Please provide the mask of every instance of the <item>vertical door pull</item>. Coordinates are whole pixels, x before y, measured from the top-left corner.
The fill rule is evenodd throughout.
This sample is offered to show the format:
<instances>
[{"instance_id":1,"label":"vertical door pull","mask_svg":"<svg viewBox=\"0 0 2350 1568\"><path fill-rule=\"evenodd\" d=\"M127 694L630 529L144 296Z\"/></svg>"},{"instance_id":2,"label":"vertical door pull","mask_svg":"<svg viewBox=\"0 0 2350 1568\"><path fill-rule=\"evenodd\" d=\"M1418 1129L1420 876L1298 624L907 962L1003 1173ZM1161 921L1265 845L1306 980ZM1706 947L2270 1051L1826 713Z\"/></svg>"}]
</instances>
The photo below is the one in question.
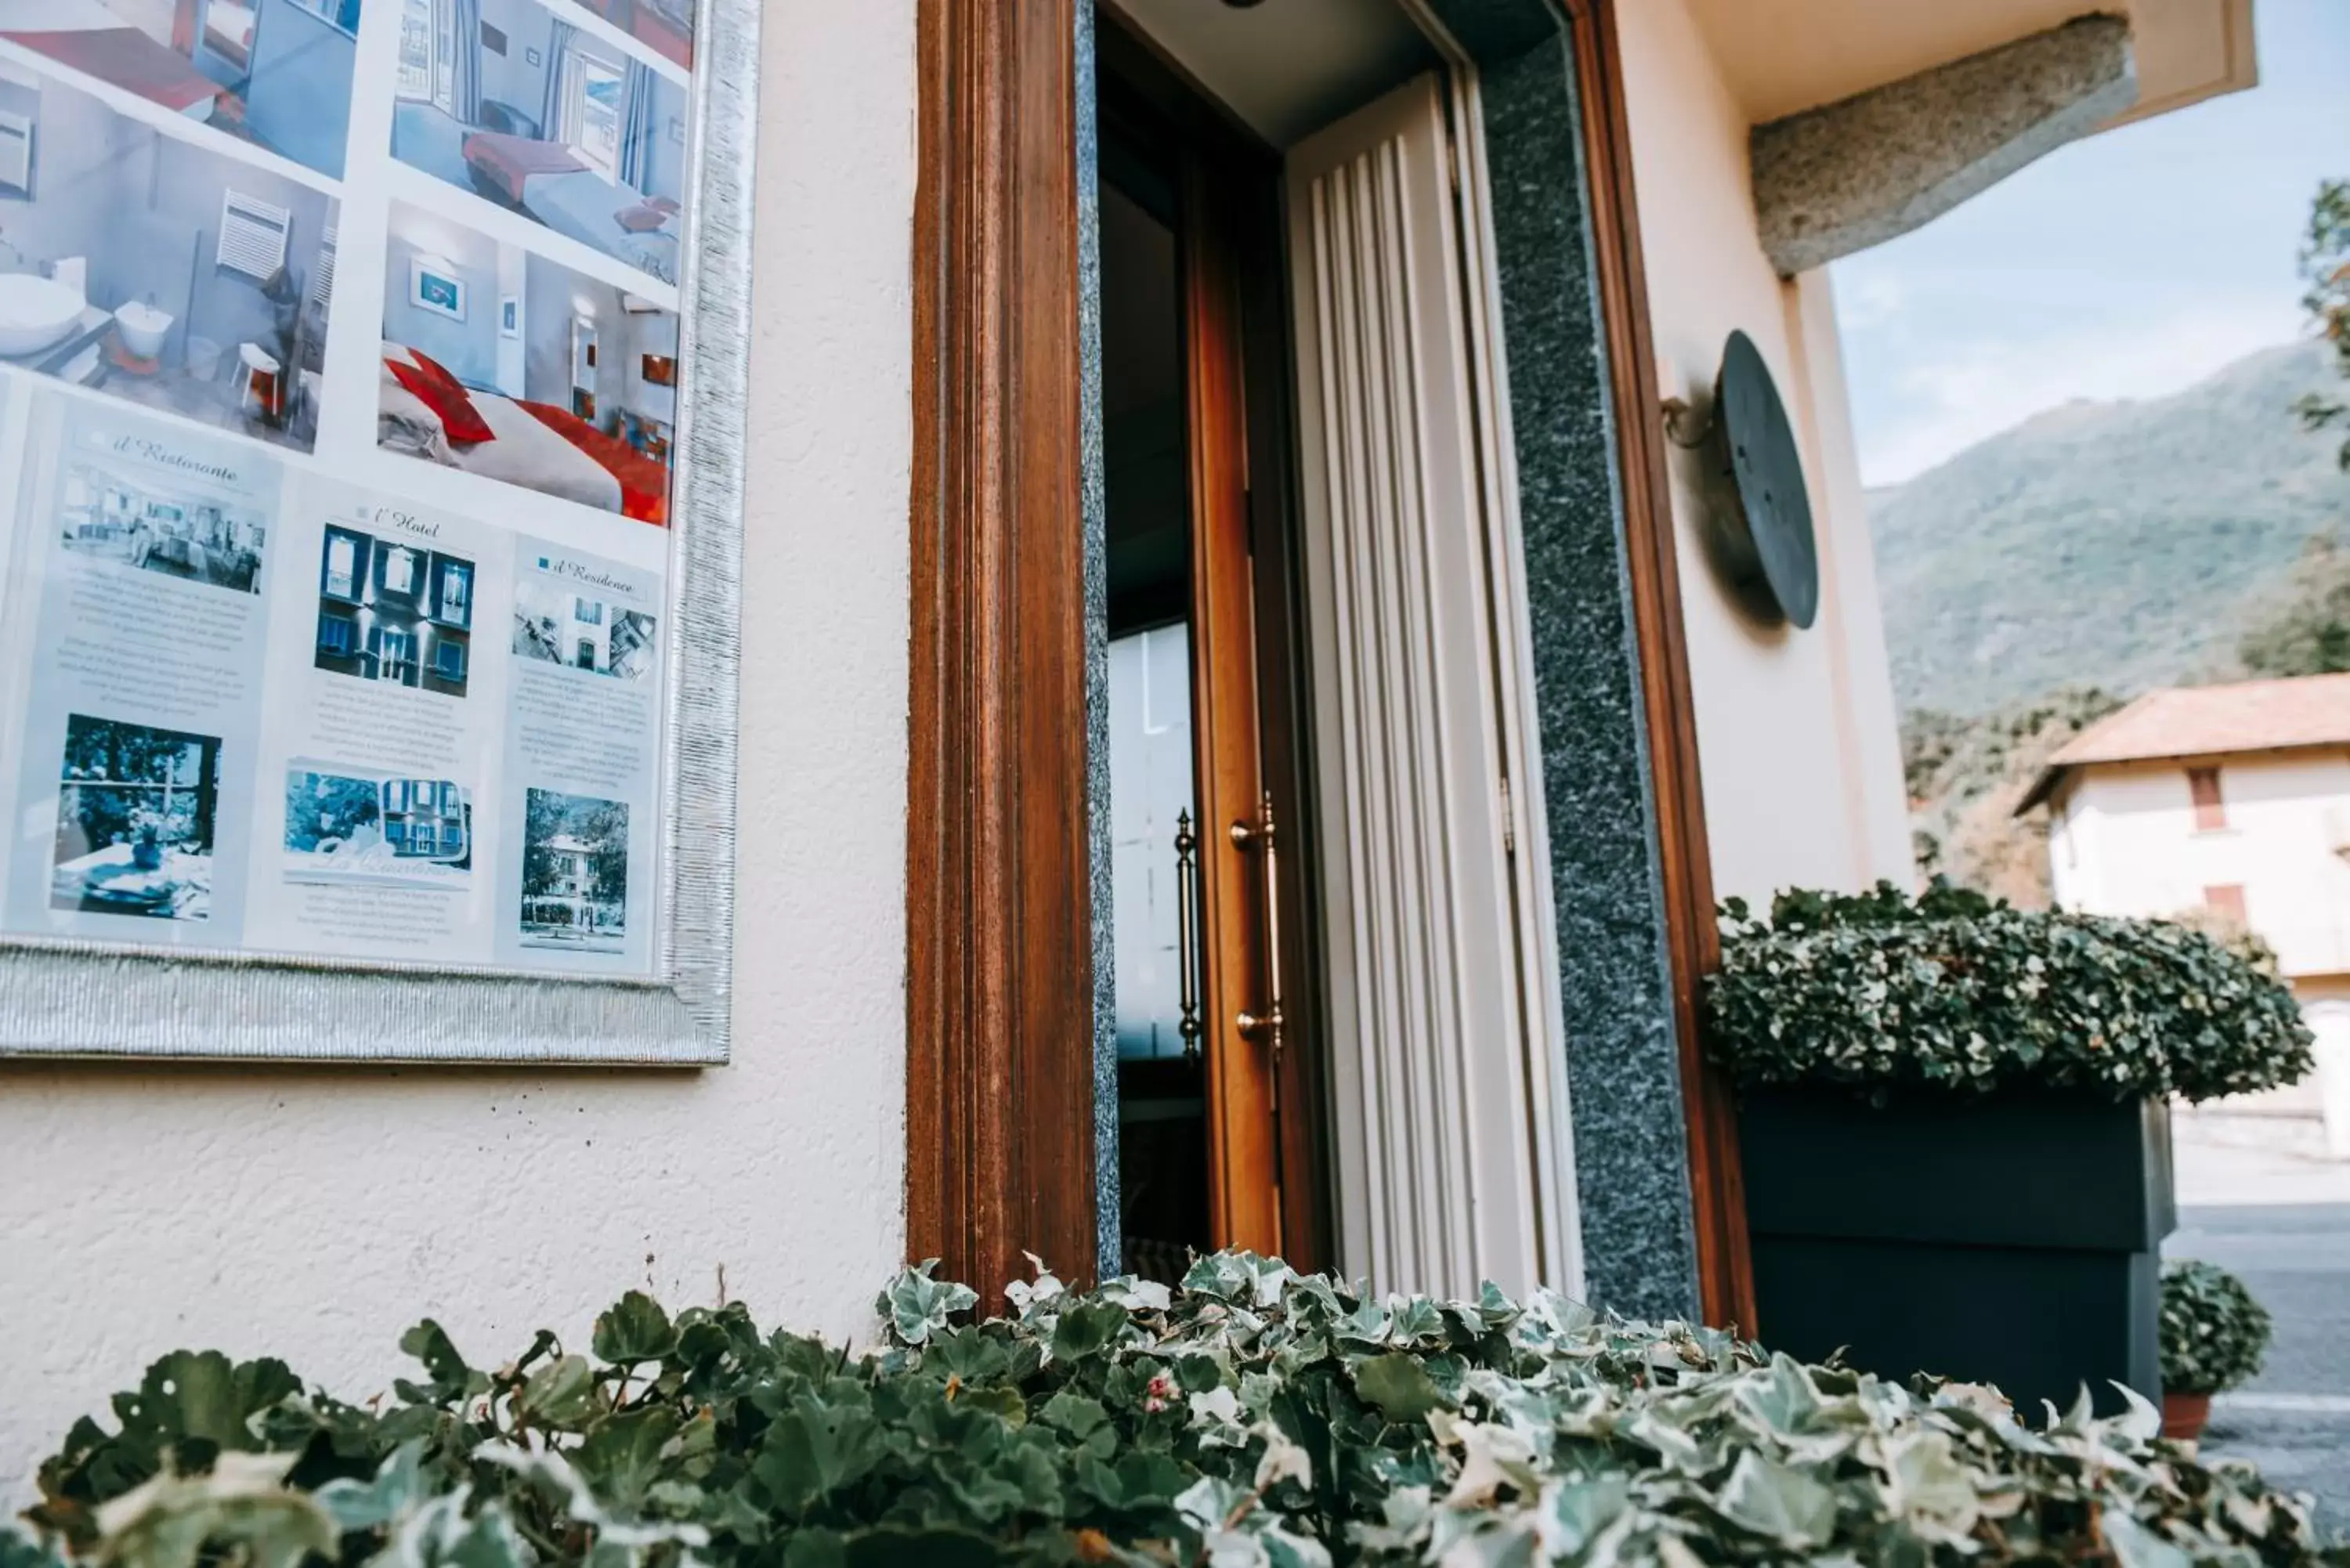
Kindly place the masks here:
<instances>
[{"instance_id":1,"label":"vertical door pull","mask_svg":"<svg viewBox=\"0 0 2350 1568\"><path fill-rule=\"evenodd\" d=\"M1177 898L1180 1017L1179 1033L1186 1060L1195 1062L1199 1059L1203 1025L1200 1017L1198 940L1198 840L1189 810L1179 814L1174 844L1177 858Z\"/></svg>"},{"instance_id":2,"label":"vertical door pull","mask_svg":"<svg viewBox=\"0 0 2350 1568\"><path fill-rule=\"evenodd\" d=\"M1272 794L1267 791L1263 798L1260 820L1256 825L1236 820L1230 828L1231 842L1241 851L1260 851L1265 954L1266 1011L1261 1015L1243 1011L1234 1021L1243 1038L1266 1042L1277 1067L1284 1044L1283 985L1277 875L1277 828Z\"/></svg>"}]
</instances>

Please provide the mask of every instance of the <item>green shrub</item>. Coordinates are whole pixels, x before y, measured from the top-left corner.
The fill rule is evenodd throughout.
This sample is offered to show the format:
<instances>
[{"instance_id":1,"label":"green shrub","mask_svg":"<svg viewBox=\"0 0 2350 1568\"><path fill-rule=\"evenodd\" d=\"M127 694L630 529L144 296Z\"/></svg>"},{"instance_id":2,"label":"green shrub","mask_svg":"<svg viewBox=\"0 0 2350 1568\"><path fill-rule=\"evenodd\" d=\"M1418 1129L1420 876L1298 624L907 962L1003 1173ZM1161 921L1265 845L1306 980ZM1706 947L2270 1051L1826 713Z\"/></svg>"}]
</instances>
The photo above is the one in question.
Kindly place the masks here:
<instances>
[{"instance_id":1,"label":"green shrub","mask_svg":"<svg viewBox=\"0 0 2350 1568\"><path fill-rule=\"evenodd\" d=\"M2313 1069L2312 1037L2286 985L2251 951L2177 923L2018 909L1938 882L1915 900L1887 883L1863 896L1785 892L1764 920L1734 899L1723 908L1723 966L1708 982L1709 1048L1742 1085L1845 1085L1877 1095L1901 1089L1987 1091L2014 1087L2089 1091L2117 1098L2178 1096L2197 1101L2293 1083Z\"/></svg>"},{"instance_id":2,"label":"green shrub","mask_svg":"<svg viewBox=\"0 0 2350 1568\"><path fill-rule=\"evenodd\" d=\"M2236 1276L2215 1264L2183 1259L2167 1264L2163 1272L2159 1339L2162 1380L2166 1392L2210 1394L2239 1385L2258 1374L2272 1336L2271 1316Z\"/></svg>"},{"instance_id":3,"label":"green shrub","mask_svg":"<svg viewBox=\"0 0 2350 1568\"><path fill-rule=\"evenodd\" d=\"M70 1557L108 1568L296 1568L307 1560L385 1568L812 1568L882 1563L1369 1564L1697 1563L2325 1563L2303 1509L2240 1466L2203 1466L2158 1438L2158 1417L2139 1398L2122 1417L2093 1419L2087 1403L2030 1430L1985 1387L1893 1385L1836 1367L1806 1367L1704 1329L1608 1321L1546 1292L1519 1306L1489 1286L1474 1303L1372 1297L1243 1253L1201 1259L1178 1292L1128 1280L1079 1294L1045 1277L1013 1290L1011 1316L962 1324L973 1293L912 1271L880 1297L888 1343L866 1355L757 1328L741 1305L670 1314L634 1293L598 1319L587 1356L545 1334L499 1370L474 1367L431 1322L401 1342L423 1370L366 1407L307 1392L282 1363L177 1354L114 1401L112 1428L84 1419L39 1473L43 1500L26 1516ZM0 1568L45 1568L47 1554L0 1538Z\"/></svg>"}]
</instances>

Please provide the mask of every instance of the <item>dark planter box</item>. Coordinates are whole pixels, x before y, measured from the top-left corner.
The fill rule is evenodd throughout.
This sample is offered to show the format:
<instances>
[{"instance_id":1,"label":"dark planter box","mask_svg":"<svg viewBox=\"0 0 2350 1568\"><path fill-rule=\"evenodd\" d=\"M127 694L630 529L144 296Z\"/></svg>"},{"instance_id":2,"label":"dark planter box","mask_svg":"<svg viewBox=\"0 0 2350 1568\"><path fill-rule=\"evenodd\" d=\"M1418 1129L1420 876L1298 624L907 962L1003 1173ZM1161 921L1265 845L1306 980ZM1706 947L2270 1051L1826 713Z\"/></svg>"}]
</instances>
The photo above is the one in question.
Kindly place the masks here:
<instances>
[{"instance_id":1,"label":"dark planter box","mask_svg":"<svg viewBox=\"0 0 2350 1568\"><path fill-rule=\"evenodd\" d=\"M1848 1092L1801 1090L1749 1094L1741 1104L1741 1139L1762 1340L1771 1347L1813 1361L1844 1347L1848 1364L1899 1380L1919 1371L1998 1386L2035 1422L2041 1399L2065 1409L2085 1382L2104 1412L2123 1404L2109 1382L2126 1383L2158 1404L2159 1243L2175 1227L2168 1104L2049 1096L1984 1100L1906 1099L1879 1109Z\"/></svg>"}]
</instances>

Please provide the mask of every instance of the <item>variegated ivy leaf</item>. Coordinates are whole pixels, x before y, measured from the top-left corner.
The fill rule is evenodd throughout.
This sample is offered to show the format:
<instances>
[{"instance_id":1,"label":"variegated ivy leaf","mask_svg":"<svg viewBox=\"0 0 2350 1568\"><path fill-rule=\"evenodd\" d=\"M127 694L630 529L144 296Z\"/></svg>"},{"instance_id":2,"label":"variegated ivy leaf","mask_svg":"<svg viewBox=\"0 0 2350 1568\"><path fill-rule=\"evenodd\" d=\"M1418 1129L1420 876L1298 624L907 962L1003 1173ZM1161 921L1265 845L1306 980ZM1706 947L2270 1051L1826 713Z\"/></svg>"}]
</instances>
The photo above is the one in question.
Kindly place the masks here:
<instances>
[{"instance_id":1,"label":"variegated ivy leaf","mask_svg":"<svg viewBox=\"0 0 2350 1568\"><path fill-rule=\"evenodd\" d=\"M1199 1261L1200 1289L1159 1293L1128 1281L1083 1292L1039 1276L1008 1318L955 1326L974 1293L916 1269L881 1293L890 1338L871 1355L757 1328L746 1310L615 1309L599 1341L626 1364L565 1355L548 1333L494 1377L495 1399L463 1394L476 1376L442 1337L423 1345L434 1385L370 1409L251 1384L256 1412L224 1359L192 1388L199 1408L235 1412L247 1439L273 1451L257 1472L229 1453L211 1476L151 1484L153 1432L128 1440L84 1421L40 1472L44 1499L30 1517L72 1543L76 1568L312 1568L304 1554L377 1568L792 1568L866 1562L972 1561L1316 1566L1336 1554L1367 1568L1559 1563L1580 1568L1880 1563L2202 1562L2315 1568L2323 1561L2305 1511L2241 1468L2203 1467L2151 1434L2148 1408L2099 1420L2086 1403L2031 1428L1991 1389L1907 1385L1762 1355L1714 1330L1607 1319L1544 1291L1517 1307L1490 1290L1473 1303L1378 1302L1366 1288L1236 1254ZM348 1476L307 1495L282 1481L296 1456ZM149 1378L157 1398L177 1396L176 1357ZM0 1568L55 1568L2 1548ZM191 1437L192 1469L213 1459L213 1445Z\"/></svg>"},{"instance_id":2,"label":"variegated ivy leaf","mask_svg":"<svg viewBox=\"0 0 2350 1568\"><path fill-rule=\"evenodd\" d=\"M931 1276L940 1260L931 1259L900 1272L877 1298L876 1308L891 1333L904 1345L917 1346L928 1343L934 1334L947 1327L952 1316L977 1304L978 1293L965 1284L935 1281Z\"/></svg>"},{"instance_id":3,"label":"variegated ivy leaf","mask_svg":"<svg viewBox=\"0 0 2350 1568\"><path fill-rule=\"evenodd\" d=\"M298 1568L307 1556L332 1554L338 1536L332 1515L312 1495L286 1489L284 1482L295 1456L222 1453L208 1474L160 1474L100 1507L95 1515L99 1539L94 1556L102 1568L194 1568L200 1560L227 1557L255 1568Z\"/></svg>"}]
</instances>

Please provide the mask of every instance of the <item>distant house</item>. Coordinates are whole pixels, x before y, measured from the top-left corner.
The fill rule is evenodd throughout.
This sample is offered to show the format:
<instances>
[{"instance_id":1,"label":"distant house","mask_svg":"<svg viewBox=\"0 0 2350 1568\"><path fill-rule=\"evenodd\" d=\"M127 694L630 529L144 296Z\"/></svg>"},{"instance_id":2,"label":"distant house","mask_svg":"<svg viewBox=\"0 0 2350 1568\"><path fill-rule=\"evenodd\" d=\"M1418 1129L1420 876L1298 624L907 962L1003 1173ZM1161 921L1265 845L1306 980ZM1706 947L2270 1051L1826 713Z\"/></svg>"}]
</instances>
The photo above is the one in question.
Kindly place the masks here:
<instances>
[{"instance_id":1,"label":"distant house","mask_svg":"<svg viewBox=\"0 0 2350 1568\"><path fill-rule=\"evenodd\" d=\"M2350 1159L2350 674L2156 691L2094 725L2054 755L2018 806L2018 815L2046 805L2053 888L2059 907L2100 914L2165 917L2202 909L2241 922L2273 947L2319 1039L2320 1090L2332 1155Z\"/></svg>"},{"instance_id":2,"label":"distant house","mask_svg":"<svg viewBox=\"0 0 2350 1568\"><path fill-rule=\"evenodd\" d=\"M525 888L525 920L528 926L588 932L618 927L622 919L619 903L598 898L597 891L611 846L560 834L546 842L532 885Z\"/></svg>"}]
</instances>

